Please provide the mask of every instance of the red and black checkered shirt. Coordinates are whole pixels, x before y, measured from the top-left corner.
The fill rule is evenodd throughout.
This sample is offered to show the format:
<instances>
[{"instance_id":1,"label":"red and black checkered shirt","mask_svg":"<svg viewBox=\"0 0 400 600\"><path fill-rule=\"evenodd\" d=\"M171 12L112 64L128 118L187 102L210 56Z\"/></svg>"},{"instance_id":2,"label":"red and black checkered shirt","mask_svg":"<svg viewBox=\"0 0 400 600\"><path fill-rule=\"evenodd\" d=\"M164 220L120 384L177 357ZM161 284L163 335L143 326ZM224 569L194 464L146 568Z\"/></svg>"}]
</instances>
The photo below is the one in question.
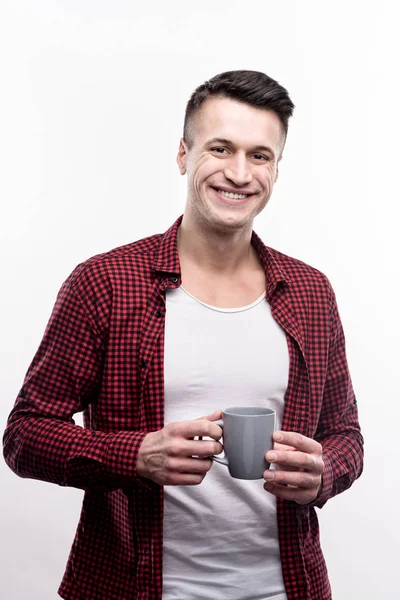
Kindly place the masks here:
<instances>
[{"instance_id":1,"label":"red and black checkered shirt","mask_svg":"<svg viewBox=\"0 0 400 600\"><path fill-rule=\"evenodd\" d=\"M145 434L164 427L164 351L165 289L180 286L180 266L177 248L179 219L164 235L155 235L95 257L78 266L62 286L41 344L34 358L9 419L4 438L4 452L7 463L18 475L84 489L85 493L80 520L59 594L67 600L157 600L162 595L162 559L163 487L137 475L135 468L138 451ZM319 540L318 522L314 506L322 507L328 499L349 487L362 471L363 443L357 416L357 408L346 361L344 337L332 288L324 275L303 263L265 246L254 232L252 242L265 269L267 287L266 296L274 317L286 332L290 358L289 380L285 400L282 430L297 431L322 443L325 466L322 486L316 501L303 507L291 501L277 499L277 515L283 575L288 600L326 600L332 596ZM72 415L83 410L85 428L75 425Z\"/></svg>"}]
</instances>

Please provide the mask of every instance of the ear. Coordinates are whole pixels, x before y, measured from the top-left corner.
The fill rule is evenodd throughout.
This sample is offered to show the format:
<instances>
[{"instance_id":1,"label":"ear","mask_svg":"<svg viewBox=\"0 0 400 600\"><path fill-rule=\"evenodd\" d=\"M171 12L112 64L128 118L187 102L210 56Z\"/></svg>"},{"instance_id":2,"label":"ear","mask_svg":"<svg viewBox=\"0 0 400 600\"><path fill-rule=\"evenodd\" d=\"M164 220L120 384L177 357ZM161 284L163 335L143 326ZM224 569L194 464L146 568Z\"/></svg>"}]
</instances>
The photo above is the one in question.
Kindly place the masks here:
<instances>
[{"instance_id":1,"label":"ear","mask_svg":"<svg viewBox=\"0 0 400 600\"><path fill-rule=\"evenodd\" d=\"M176 160L181 174L184 175L186 174L186 166L187 154L188 150L184 140L182 137L180 140L179 148Z\"/></svg>"},{"instance_id":2,"label":"ear","mask_svg":"<svg viewBox=\"0 0 400 600\"><path fill-rule=\"evenodd\" d=\"M281 154L278 159L276 166L276 171L274 180L274 184L277 180L279 175L279 163L282 158L282 154Z\"/></svg>"}]
</instances>

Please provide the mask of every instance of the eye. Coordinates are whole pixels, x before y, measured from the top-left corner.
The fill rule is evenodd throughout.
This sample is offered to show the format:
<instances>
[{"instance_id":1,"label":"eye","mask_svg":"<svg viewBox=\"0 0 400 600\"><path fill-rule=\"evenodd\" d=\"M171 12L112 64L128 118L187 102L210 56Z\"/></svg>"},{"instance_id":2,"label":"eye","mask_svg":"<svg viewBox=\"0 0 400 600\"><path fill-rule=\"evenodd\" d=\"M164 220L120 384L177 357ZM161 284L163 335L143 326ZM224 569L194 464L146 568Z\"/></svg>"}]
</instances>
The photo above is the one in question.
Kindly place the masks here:
<instances>
[{"instance_id":1,"label":"eye","mask_svg":"<svg viewBox=\"0 0 400 600\"><path fill-rule=\"evenodd\" d=\"M222 147L215 147L217 148L212 148L213 153L214 152L217 152L218 154L222 154L227 151L226 150L226 149Z\"/></svg>"},{"instance_id":2,"label":"eye","mask_svg":"<svg viewBox=\"0 0 400 600\"><path fill-rule=\"evenodd\" d=\"M258 153L253 155L256 160L267 161L268 161L271 159L268 157Z\"/></svg>"}]
</instances>

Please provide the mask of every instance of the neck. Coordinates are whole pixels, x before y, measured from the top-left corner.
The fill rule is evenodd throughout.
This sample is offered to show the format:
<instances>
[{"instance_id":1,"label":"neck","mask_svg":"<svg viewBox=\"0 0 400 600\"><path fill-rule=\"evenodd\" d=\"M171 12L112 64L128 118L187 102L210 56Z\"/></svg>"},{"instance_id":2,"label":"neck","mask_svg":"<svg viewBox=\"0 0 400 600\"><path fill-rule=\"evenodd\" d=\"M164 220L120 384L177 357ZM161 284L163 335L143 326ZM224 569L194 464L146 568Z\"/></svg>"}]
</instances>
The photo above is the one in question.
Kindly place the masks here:
<instances>
[{"instance_id":1,"label":"neck","mask_svg":"<svg viewBox=\"0 0 400 600\"><path fill-rule=\"evenodd\" d=\"M227 275L238 271L248 264L253 262L255 258L255 252L251 244L252 228L229 231L224 231L203 226L199 223L195 223L185 215L178 230L178 251L181 262L188 262L206 271Z\"/></svg>"}]
</instances>

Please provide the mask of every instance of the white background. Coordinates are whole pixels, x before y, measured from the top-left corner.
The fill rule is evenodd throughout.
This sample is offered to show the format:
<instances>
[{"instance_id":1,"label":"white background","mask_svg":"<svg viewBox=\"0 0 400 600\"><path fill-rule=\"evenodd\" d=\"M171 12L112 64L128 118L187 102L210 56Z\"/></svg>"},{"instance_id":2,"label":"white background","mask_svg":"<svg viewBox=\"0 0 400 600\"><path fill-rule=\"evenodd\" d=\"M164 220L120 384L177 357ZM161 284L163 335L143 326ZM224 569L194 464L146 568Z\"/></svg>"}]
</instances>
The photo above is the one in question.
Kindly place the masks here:
<instances>
[{"instance_id":1,"label":"white background","mask_svg":"<svg viewBox=\"0 0 400 600\"><path fill-rule=\"evenodd\" d=\"M399 199L399 56L397 2L343 1L174 1L16 0L2 3L0 15L0 98L1 372L0 424L2 429L42 335L60 285L77 263L95 254L166 229L184 209L186 179L180 177L175 162L185 105L193 88L220 71L244 68L264 71L287 87L296 106L274 196L254 226L265 242L326 272L335 289L346 334L348 354L366 444L365 471L352 489L330 501L319 513L323 543L335 600L391 600L399 597L399 400ZM79 516L82 491L18 478L0 461L0 596L6 600L55 600Z\"/></svg>"}]
</instances>

